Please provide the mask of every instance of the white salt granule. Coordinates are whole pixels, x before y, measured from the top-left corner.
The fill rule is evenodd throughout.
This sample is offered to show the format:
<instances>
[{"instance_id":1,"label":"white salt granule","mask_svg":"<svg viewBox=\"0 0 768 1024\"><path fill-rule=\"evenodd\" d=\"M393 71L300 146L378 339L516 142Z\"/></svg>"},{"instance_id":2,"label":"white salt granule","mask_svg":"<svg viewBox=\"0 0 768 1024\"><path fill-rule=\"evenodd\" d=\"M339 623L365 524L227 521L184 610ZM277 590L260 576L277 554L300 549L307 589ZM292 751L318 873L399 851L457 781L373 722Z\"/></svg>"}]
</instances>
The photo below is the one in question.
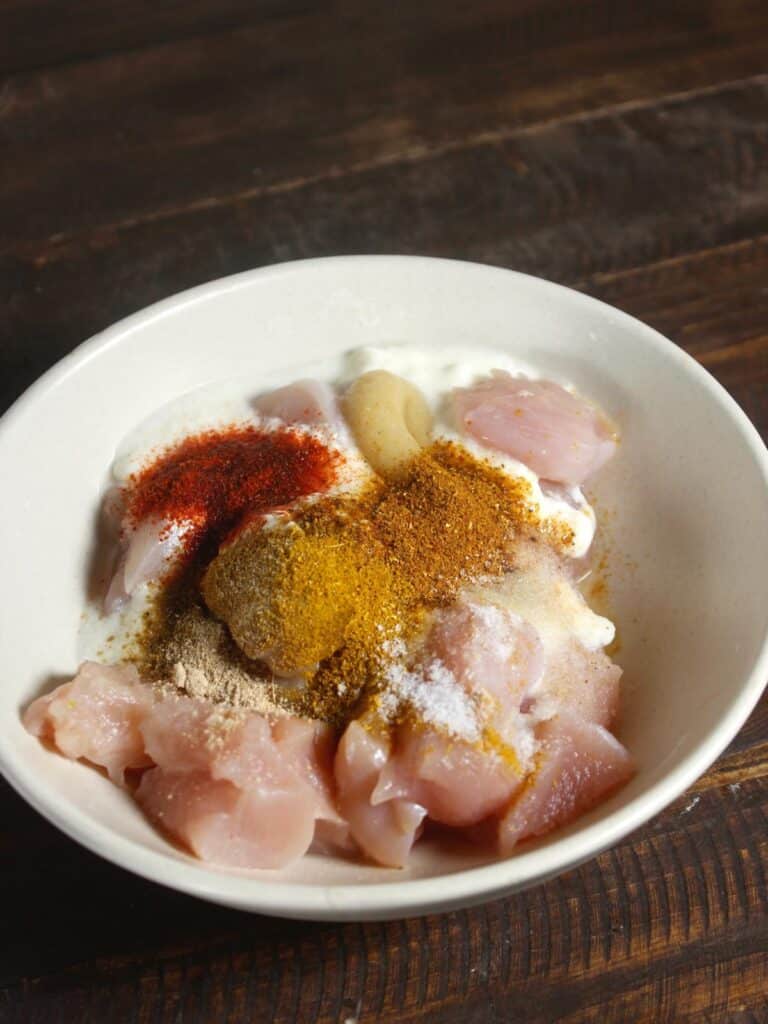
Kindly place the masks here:
<instances>
[{"instance_id":1,"label":"white salt granule","mask_svg":"<svg viewBox=\"0 0 768 1024\"><path fill-rule=\"evenodd\" d=\"M482 629L473 632L473 642L483 651L489 654L496 664L514 663L519 655L519 637L517 632L510 632L510 624L515 623L519 626L524 626L524 620L513 612L501 608L493 604L472 603L468 606L475 621Z\"/></svg>"},{"instance_id":2,"label":"white salt granule","mask_svg":"<svg viewBox=\"0 0 768 1024\"><path fill-rule=\"evenodd\" d=\"M466 691L459 685L452 672L438 659L433 659L413 672L401 663L392 663L385 671L386 687L380 698L379 708L386 717L391 717L402 703L407 703L417 712L424 722L464 740L475 742L481 737L475 706Z\"/></svg>"}]
</instances>

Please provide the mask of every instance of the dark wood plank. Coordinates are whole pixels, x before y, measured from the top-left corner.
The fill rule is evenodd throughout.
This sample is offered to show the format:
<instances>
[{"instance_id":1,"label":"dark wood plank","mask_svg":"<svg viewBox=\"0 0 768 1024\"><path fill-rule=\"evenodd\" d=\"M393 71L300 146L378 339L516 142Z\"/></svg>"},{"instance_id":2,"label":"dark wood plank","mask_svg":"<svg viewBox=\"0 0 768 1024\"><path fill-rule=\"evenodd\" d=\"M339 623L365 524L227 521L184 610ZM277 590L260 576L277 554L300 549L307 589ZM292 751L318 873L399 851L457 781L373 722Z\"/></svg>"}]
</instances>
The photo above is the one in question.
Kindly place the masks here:
<instances>
[{"instance_id":1,"label":"dark wood plank","mask_svg":"<svg viewBox=\"0 0 768 1024\"><path fill-rule=\"evenodd\" d=\"M768 275L768 235L625 272L596 275L591 281L582 283L584 290L644 320L672 338L693 355L734 395L768 440L768 291L765 286ZM768 723L761 722L763 733L768 735Z\"/></svg>"},{"instance_id":2,"label":"dark wood plank","mask_svg":"<svg viewBox=\"0 0 768 1024\"><path fill-rule=\"evenodd\" d=\"M580 282L595 275L596 286L621 302L621 272L660 260L670 288L658 298L679 317L687 312L675 299L674 258L706 247L729 245L768 229L768 163L763 159L768 79L761 79L645 109L585 117L574 122L549 125L467 149L445 151L383 167L268 190L251 198L59 241L18 244L0 260L9 300L0 335L7 375L0 384L0 401L6 403L48 364L91 333L151 301L201 281L272 261L341 252L408 252L455 256L505 265L566 282ZM754 289L753 315L740 303L721 306L720 317L761 317L766 297L755 285L765 263L741 270L737 261L729 273L729 286ZM654 323L653 310L646 304L637 311ZM677 323L671 318L666 325L677 336Z\"/></svg>"},{"instance_id":3,"label":"dark wood plank","mask_svg":"<svg viewBox=\"0 0 768 1024\"><path fill-rule=\"evenodd\" d=\"M581 285L582 289L647 321L652 321L661 330L676 338L681 345L708 365L723 365L735 358L751 360L759 352L762 336L766 331L768 311L768 296L761 296L760 281L765 279L765 261L768 254L768 236L761 236L656 262L651 265L615 272L599 272ZM723 277L723 290L710 291L711 280ZM723 300L726 289L732 300L726 304Z\"/></svg>"},{"instance_id":4,"label":"dark wood plank","mask_svg":"<svg viewBox=\"0 0 768 1024\"><path fill-rule=\"evenodd\" d=\"M703 88L764 71L768 8L761 0L626 3L484 0L475 3L359 4L350 0L333 6L294 11L233 30L8 78L0 94L0 135L3 151L0 226L10 240L78 234L97 226L114 225L251 197L266 188L333 176L355 167L372 168L454 146L505 138L519 127L575 116L603 107L647 102L665 93ZM177 7L155 4L156 17L181 18ZM133 18L133 5L123 6L114 28ZM110 26L113 3L101 6L101 21ZM31 21L23 39L45 37ZM58 6L57 24L67 20L66 7ZM190 10L190 22L203 7L198 1ZM76 17L67 30L77 36Z\"/></svg>"},{"instance_id":5,"label":"dark wood plank","mask_svg":"<svg viewBox=\"0 0 768 1024\"><path fill-rule=\"evenodd\" d=\"M120 0L92 0L86 5L61 4L53 0L4 0L0 10L0 76L92 59L185 39L235 31L244 25L258 23L275 16L282 17L320 8L319 0L219 0L214 4L201 0L167 0L161 3L139 0L126 4Z\"/></svg>"}]
</instances>

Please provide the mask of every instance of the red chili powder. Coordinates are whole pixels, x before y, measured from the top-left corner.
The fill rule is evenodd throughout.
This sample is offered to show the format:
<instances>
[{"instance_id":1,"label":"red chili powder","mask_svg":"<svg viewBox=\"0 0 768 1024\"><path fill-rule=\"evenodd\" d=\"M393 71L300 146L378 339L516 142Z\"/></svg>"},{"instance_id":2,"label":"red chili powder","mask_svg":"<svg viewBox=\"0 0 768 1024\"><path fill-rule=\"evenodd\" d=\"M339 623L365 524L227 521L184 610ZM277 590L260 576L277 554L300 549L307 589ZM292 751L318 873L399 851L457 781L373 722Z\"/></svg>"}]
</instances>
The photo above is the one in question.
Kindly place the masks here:
<instances>
[{"instance_id":1,"label":"red chili powder","mask_svg":"<svg viewBox=\"0 0 768 1024\"><path fill-rule=\"evenodd\" d=\"M148 518L177 522L190 521L196 525L187 535L186 548L191 551L207 536L219 541L243 519L290 503L303 496L327 489L333 482L341 456L315 438L291 431L264 432L253 426L240 426L221 431L211 430L189 437L161 454L155 461L130 478L126 496L128 518L135 524Z\"/></svg>"}]
</instances>

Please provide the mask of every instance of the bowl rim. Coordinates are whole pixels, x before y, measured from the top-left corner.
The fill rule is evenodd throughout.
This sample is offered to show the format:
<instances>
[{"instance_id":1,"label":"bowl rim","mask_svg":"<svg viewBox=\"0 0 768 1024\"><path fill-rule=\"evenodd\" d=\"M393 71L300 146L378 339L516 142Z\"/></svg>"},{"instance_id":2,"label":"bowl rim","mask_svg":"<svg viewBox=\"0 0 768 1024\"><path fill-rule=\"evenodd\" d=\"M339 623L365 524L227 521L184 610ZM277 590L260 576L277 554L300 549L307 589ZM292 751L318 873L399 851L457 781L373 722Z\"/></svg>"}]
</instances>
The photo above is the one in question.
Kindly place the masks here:
<instances>
[{"instance_id":1,"label":"bowl rim","mask_svg":"<svg viewBox=\"0 0 768 1024\"><path fill-rule=\"evenodd\" d=\"M536 849L483 865L432 877L393 881L391 875L380 882L328 884L277 881L208 868L190 856L182 859L148 849L89 818L80 808L61 808L32 769L7 746L0 732L0 770L8 782L28 803L64 833L93 852L141 877L215 903L278 916L317 920L361 920L400 917L477 903L545 881L614 845L679 797L726 748L756 705L768 679L768 631L752 665L726 713L698 746L661 780L606 817ZM135 330L202 302L281 275L311 272L321 266L345 267L367 263L398 265L457 265L466 273L512 277L551 296L567 292L567 301L592 308L596 306L643 337L644 342L679 364L732 422L751 455L768 491L768 451L753 423L721 384L687 353L650 326L600 300L545 279L488 264L441 258L393 254L331 256L277 263L218 278L174 294L120 320L85 341L53 365L17 398L0 420L0 442L18 418L96 356L127 339Z\"/></svg>"}]
</instances>

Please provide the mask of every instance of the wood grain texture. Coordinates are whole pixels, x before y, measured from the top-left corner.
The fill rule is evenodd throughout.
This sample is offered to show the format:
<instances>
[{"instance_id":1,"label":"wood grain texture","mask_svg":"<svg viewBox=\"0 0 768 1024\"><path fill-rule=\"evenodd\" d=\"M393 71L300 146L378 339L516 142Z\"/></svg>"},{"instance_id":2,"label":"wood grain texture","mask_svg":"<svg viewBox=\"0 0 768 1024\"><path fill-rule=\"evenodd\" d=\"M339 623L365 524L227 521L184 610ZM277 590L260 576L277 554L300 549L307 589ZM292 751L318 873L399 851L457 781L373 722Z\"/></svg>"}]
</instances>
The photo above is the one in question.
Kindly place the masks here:
<instances>
[{"instance_id":1,"label":"wood grain texture","mask_svg":"<svg viewBox=\"0 0 768 1024\"><path fill-rule=\"evenodd\" d=\"M0 95L0 136L5 142L2 231L16 237L68 236L94 226L129 222L252 195L266 188L343 174L353 167L370 168L488 137L489 141L522 126L576 116L596 108L651 101L662 92L684 92L764 71L768 8L759 0L666 3L662 0L610 5L603 0L517 2L486 0L448 4L361 5L353 1L296 12L289 4L279 16L245 21L229 31L166 42L159 31L157 44L5 78ZM125 20L132 19L132 5L122 5ZM146 34L155 22L145 13Z\"/></svg>"},{"instance_id":2,"label":"wood grain texture","mask_svg":"<svg viewBox=\"0 0 768 1024\"><path fill-rule=\"evenodd\" d=\"M4 75L98 59L145 48L235 31L249 24L257 25L278 16L282 18L322 8L318 0L219 0L215 4L202 0L135 0L130 5L117 0L97 0L76 6L59 4L56 0L4 0L0 12L0 74Z\"/></svg>"},{"instance_id":3,"label":"wood grain texture","mask_svg":"<svg viewBox=\"0 0 768 1024\"><path fill-rule=\"evenodd\" d=\"M312 0L52 3L48 0L9 0L0 11L0 279L5 300L0 326L0 408L78 341L146 303L206 279L278 260L340 252L399 251L482 259L568 283L637 315L673 338L721 380L768 438L768 7L760 0L628 4L518 0L382 5ZM0 1022L278 1022L444 1022L448 1024L768 1024L768 698L764 698L730 748L689 793L621 845L542 887L478 908L422 920L363 925L317 925L269 920L209 906L134 878L73 845L0 783Z\"/></svg>"},{"instance_id":4,"label":"wood grain texture","mask_svg":"<svg viewBox=\"0 0 768 1024\"><path fill-rule=\"evenodd\" d=\"M410 252L453 256L501 264L569 283L621 271L751 237L755 231L768 232L768 165L759 157L765 145L768 78L761 78L625 111L591 114L566 123L546 124L488 142L403 159L397 164L296 182L252 196L118 226L97 228L76 237L30 242L25 240L0 257L0 276L8 283L9 301L0 336L10 374L0 386L0 400L9 401L14 386L30 382L50 361L90 334L151 301L205 280L269 262L339 252Z\"/></svg>"}]
</instances>

